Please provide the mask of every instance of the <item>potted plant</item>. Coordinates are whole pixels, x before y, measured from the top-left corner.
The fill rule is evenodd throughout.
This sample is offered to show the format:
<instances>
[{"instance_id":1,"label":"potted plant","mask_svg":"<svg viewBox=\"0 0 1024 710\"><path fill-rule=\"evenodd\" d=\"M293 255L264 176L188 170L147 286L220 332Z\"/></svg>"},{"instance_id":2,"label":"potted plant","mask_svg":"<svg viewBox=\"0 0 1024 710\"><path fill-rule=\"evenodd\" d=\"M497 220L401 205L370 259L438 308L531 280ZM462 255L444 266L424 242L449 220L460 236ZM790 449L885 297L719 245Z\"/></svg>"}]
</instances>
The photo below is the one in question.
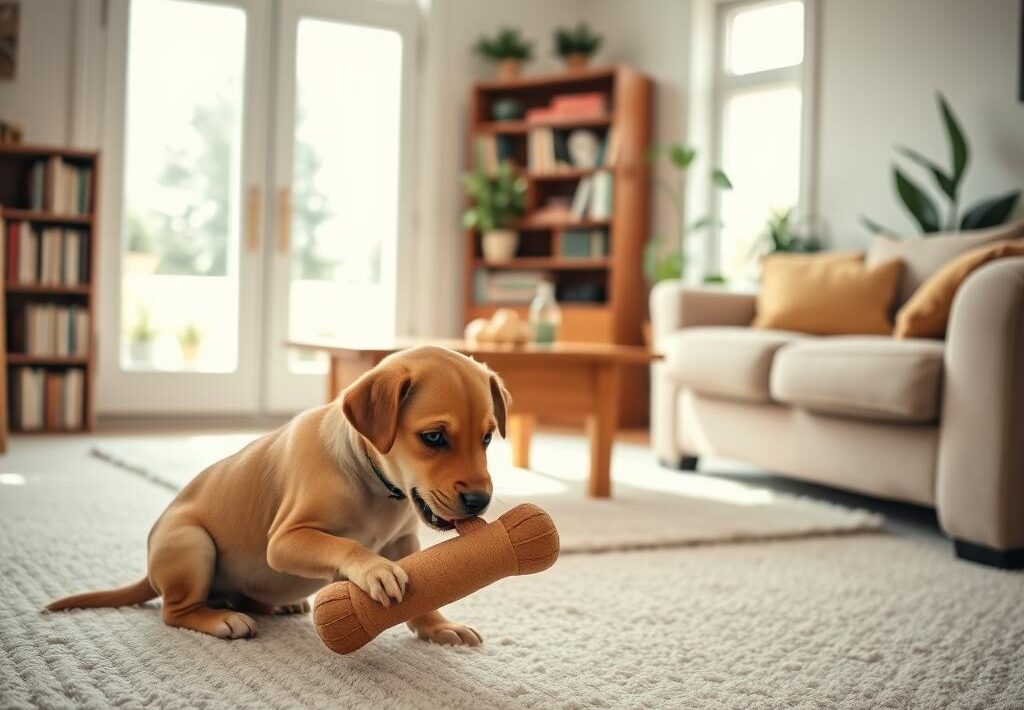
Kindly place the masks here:
<instances>
[{"instance_id":1,"label":"potted plant","mask_svg":"<svg viewBox=\"0 0 1024 710\"><path fill-rule=\"evenodd\" d=\"M525 206L526 180L518 175L508 161L503 161L493 177L478 169L464 176L465 191L473 204L463 215L463 223L466 228L479 230L482 235L482 250L485 261L505 261L514 257L518 246L519 237L517 232L509 227L524 214Z\"/></svg>"},{"instance_id":2,"label":"potted plant","mask_svg":"<svg viewBox=\"0 0 1024 710\"><path fill-rule=\"evenodd\" d=\"M754 245L755 250L768 254L779 253L812 253L822 250L823 242L821 238L812 233L803 234L808 231L807 225L801 226L793 223L791 209L774 211L767 221L761 237Z\"/></svg>"},{"instance_id":3,"label":"potted plant","mask_svg":"<svg viewBox=\"0 0 1024 710\"><path fill-rule=\"evenodd\" d=\"M130 359L133 363L143 365L151 363L153 354L153 346L157 333L150 323L149 312L143 307L139 312L138 319L129 331L129 353Z\"/></svg>"},{"instance_id":4,"label":"potted plant","mask_svg":"<svg viewBox=\"0 0 1024 710\"><path fill-rule=\"evenodd\" d=\"M555 53L564 60L569 71L581 71L586 68L591 56L598 50L604 38L593 33L586 23L581 22L574 28L559 28L555 30Z\"/></svg>"},{"instance_id":5,"label":"potted plant","mask_svg":"<svg viewBox=\"0 0 1024 710\"><path fill-rule=\"evenodd\" d=\"M677 225L674 236L667 238L663 235L654 235L648 240L644 250L644 270L648 282L651 286L662 280L683 278L686 267L686 243L689 235L715 225L717 221L709 216L698 217L688 225L682 222L685 185L688 170L697 155L696 149L679 144L671 144L666 146L652 146L648 151L648 159L653 161L663 157L676 174L675 184L656 173L655 178L658 185L669 198L680 221ZM722 169L712 168L709 179L713 187L720 190L732 189L732 183Z\"/></svg>"},{"instance_id":6,"label":"potted plant","mask_svg":"<svg viewBox=\"0 0 1024 710\"><path fill-rule=\"evenodd\" d=\"M481 37L474 46L474 51L485 58L496 63L498 68L498 78L504 80L515 78L520 74L522 62L527 61L532 57L533 43L522 38L518 29L505 27L501 29L493 38Z\"/></svg>"},{"instance_id":7,"label":"potted plant","mask_svg":"<svg viewBox=\"0 0 1024 710\"><path fill-rule=\"evenodd\" d=\"M203 338L203 334L200 328L194 323L190 322L178 333L178 339L183 359L186 364L193 365L197 359L199 348Z\"/></svg>"}]
</instances>

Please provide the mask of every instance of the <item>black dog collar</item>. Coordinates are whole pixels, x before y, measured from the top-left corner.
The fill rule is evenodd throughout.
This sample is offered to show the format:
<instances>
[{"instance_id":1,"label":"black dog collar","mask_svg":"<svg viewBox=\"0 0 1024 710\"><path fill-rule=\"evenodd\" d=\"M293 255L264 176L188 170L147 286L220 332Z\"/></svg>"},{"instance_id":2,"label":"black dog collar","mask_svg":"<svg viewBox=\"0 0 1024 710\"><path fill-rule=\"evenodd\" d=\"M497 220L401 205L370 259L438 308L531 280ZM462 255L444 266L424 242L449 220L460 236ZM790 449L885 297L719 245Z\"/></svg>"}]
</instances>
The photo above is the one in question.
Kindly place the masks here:
<instances>
[{"instance_id":1,"label":"black dog collar","mask_svg":"<svg viewBox=\"0 0 1024 710\"><path fill-rule=\"evenodd\" d=\"M407 498L405 493L399 488L389 481L382 471L378 467L369 455L367 454L366 458L368 463L372 470L383 485L389 491L389 498L400 500Z\"/></svg>"}]
</instances>

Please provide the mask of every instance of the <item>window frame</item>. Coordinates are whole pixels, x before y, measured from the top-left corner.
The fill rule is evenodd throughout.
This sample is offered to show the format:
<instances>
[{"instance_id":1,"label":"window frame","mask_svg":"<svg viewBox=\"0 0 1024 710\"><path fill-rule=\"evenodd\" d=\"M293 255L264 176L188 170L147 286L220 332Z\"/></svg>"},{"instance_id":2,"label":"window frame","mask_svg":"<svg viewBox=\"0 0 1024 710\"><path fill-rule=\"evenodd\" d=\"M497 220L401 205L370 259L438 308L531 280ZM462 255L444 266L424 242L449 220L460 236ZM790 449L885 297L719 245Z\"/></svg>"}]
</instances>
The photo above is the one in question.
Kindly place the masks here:
<instances>
[{"instance_id":1,"label":"window frame","mask_svg":"<svg viewBox=\"0 0 1024 710\"><path fill-rule=\"evenodd\" d=\"M814 216L817 209L815 183L817 119L817 84L818 0L798 0L804 5L803 30L803 56L800 63L746 74L732 74L726 70L728 47L727 24L731 15L740 9L781 4L793 0L710 0L713 6L712 22L713 40L710 44L713 55L710 59L711 83L710 135L712 164L722 166L724 157L724 130L726 101L730 96L747 91L794 87L801 91L801 123L798 197L794 208L795 214L805 217ZM709 229L703 274L721 274L723 267L722 231L718 223L721 217L722 203L718 189L709 189L707 197L708 213L716 219Z\"/></svg>"}]
</instances>

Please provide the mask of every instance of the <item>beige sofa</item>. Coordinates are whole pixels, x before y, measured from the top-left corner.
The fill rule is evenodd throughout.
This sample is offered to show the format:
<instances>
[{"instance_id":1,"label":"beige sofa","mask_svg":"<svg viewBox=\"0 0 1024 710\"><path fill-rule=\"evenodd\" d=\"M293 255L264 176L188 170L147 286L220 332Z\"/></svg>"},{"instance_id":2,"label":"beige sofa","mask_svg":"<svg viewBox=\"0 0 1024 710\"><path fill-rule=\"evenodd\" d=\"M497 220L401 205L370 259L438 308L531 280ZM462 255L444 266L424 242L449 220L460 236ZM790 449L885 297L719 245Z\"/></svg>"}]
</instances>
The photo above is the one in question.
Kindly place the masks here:
<instances>
[{"instance_id":1,"label":"beige sofa","mask_svg":"<svg viewBox=\"0 0 1024 710\"><path fill-rule=\"evenodd\" d=\"M652 439L659 461L694 471L699 455L724 455L793 477L881 497L936 507L942 529L954 540L957 556L997 566L1024 566L1024 257L991 262L971 275L956 295L946 340L902 340L881 336L817 336L749 328L755 310L755 296L687 287L675 282L658 283L650 296L655 345L666 357L652 371ZM933 270L964 247L1003 235L993 232L971 237L939 237L927 245L875 243L869 253L869 261L894 256L905 259L901 301Z\"/></svg>"}]
</instances>

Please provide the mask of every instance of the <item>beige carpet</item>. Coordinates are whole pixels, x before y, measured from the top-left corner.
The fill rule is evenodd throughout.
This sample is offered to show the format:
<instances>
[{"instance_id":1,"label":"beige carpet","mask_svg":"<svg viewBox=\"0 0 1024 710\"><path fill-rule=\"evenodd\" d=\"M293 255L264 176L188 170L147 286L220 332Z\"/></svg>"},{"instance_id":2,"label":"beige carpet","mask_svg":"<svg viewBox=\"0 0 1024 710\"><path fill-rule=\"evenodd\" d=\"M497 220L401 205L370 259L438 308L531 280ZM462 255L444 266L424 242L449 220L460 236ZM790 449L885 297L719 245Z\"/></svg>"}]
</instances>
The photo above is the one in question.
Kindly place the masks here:
<instances>
[{"instance_id":1,"label":"beige carpet","mask_svg":"<svg viewBox=\"0 0 1024 710\"><path fill-rule=\"evenodd\" d=\"M229 642L162 626L156 606L41 615L40 605L61 593L135 580L144 568L145 533L171 494L88 456L88 442L20 437L0 469L0 707L311 708L759 708L845 709L1021 708L1024 697L1024 576L957 562L940 538L906 538L886 533L564 557L544 575L504 581L450 607L451 616L477 626L487 641L479 650L454 650L420 643L402 629L391 630L352 657L336 657L320 645L307 618L258 618L259 634L254 640Z\"/></svg>"},{"instance_id":2,"label":"beige carpet","mask_svg":"<svg viewBox=\"0 0 1024 710\"><path fill-rule=\"evenodd\" d=\"M587 452L584 438L576 436L541 434L535 437L533 471L512 468L508 443L496 439L488 456L495 485L494 501L486 516L489 520L521 502L533 502L545 508L557 523L564 552L587 552L796 537L877 530L884 524L881 516L729 480L671 472L657 466L648 447L625 443L617 444L612 466L614 474L614 496L607 500L590 500L585 494ZM235 452L254 438L252 434L181 437L130 437L100 440L93 449L94 455L171 490L178 490L207 465ZM423 526L420 537L424 545L435 542L444 536Z\"/></svg>"}]
</instances>

